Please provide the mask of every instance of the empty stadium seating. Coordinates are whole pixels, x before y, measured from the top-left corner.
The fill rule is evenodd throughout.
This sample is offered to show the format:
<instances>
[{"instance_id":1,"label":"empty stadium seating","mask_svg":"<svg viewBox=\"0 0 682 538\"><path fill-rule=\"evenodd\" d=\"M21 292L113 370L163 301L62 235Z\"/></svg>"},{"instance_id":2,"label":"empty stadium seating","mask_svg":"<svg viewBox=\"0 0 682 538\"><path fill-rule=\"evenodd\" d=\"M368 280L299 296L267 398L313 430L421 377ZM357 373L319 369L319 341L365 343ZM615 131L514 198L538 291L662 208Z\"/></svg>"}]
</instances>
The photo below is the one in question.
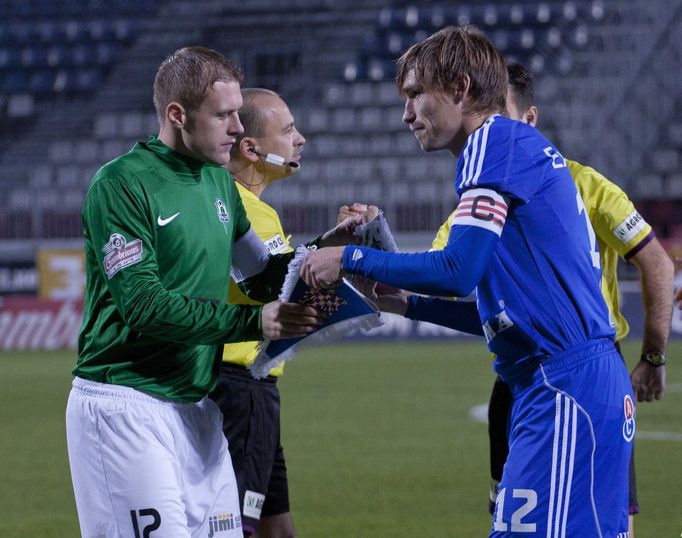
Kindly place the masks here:
<instances>
[{"instance_id":1,"label":"empty stadium seating","mask_svg":"<svg viewBox=\"0 0 682 538\"><path fill-rule=\"evenodd\" d=\"M395 60L407 47L447 24L473 23L484 29L508 58L524 62L536 75L542 129L570 157L596 166L642 201L644 211L662 236L680 235L682 218L682 105L679 95L682 0L492 1L476 2L381 0L254 0L246 3L217 0L178 1L68 0L0 0L0 53L0 240L77 238L80 234L79 210L90 178L99 165L126 151L136 141L159 129L151 101L151 80L160 60L177 47L200 43L224 51L245 69L245 86L263 85L280 91L290 105L307 140L303 169L296 179L267 189L266 199L282 209L288 232L309 236L331 225L339 204L360 200L382 204L396 231L432 233L457 203L452 187L454 159L445 152L425 156L402 122L403 103L394 84ZM654 210L660 199L670 200L664 212Z\"/></svg>"}]
</instances>

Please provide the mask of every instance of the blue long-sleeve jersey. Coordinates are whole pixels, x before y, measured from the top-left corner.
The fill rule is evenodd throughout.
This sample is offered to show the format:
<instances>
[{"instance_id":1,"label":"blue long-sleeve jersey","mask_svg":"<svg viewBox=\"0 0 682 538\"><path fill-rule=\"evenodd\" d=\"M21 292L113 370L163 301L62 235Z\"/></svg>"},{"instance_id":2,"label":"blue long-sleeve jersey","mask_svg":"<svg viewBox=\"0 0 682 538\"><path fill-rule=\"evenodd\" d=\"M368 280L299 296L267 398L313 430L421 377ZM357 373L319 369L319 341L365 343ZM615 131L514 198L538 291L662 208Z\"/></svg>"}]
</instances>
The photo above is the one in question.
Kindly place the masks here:
<instances>
[{"instance_id":1,"label":"blue long-sleeve jersey","mask_svg":"<svg viewBox=\"0 0 682 538\"><path fill-rule=\"evenodd\" d=\"M466 294L475 286L480 320L490 349L497 355L496 369L503 378L513 377L514 371L530 361L551 356L592 339L614 337L614 331L599 288L601 272L595 237L582 203L562 156L539 131L522 123L497 115L491 117L469 137L457 165L456 190L460 198L448 244L443 251L412 254L386 253L349 245L344 252L343 265L345 271L355 273L411 291L436 295Z\"/></svg>"}]
</instances>

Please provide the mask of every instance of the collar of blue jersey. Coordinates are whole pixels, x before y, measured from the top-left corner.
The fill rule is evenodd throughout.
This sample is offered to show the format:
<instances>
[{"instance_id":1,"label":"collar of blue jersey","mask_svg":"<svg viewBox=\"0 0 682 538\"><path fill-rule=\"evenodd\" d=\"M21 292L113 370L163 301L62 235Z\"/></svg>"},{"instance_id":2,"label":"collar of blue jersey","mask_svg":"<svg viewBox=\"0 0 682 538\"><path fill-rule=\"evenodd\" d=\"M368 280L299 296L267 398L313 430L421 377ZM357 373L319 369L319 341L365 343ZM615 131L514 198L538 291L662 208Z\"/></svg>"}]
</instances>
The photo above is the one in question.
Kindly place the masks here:
<instances>
[{"instance_id":1,"label":"collar of blue jersey","mask_svg":"<svg viewBox=\"0 0 682 538\"><path fill-rule=\"evenodd\" d=\"M150 136L147 142L140 142L140 144L156 154L161 159L170 165L173 169L173 173L196 180L200 179L200 174L203 167L208 166L218 166L199 161L183 155L172 149L159 140L154 136Z\"/></svg>"}]
</instances>

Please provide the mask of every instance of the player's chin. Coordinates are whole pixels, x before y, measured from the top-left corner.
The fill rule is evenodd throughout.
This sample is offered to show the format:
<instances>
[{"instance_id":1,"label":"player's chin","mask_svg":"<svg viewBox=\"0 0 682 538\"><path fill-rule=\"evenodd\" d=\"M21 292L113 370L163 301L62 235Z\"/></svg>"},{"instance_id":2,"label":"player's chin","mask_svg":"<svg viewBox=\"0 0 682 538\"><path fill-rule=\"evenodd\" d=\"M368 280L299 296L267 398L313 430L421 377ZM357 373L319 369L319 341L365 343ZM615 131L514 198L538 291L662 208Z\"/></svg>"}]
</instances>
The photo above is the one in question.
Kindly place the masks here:
<instances>
[{"instance_id":1,"label":"player's chin","mask_svg":"<svg viewBox=\"0 0 682 538\"><path fill-rule=\"evenodd\" d=\"M225 151L222 147L219 151L212 152L210 156L208 156L207 161L213 164L220 166L224 166L228 164L231 156L229 150Z\"/></svg>"},{"instance_id":2,"label":"player's chin","mask_svg":"<svg viewBox=\"0 0 682 538\"><path fill-rule=\"evenodd\" d=\"M428 138L422 133L420 136L416 136L417 141L421 147L422 151L427 152L432 151L437 148L435 148L431 140Z\"/></svg>"}]
</instances>

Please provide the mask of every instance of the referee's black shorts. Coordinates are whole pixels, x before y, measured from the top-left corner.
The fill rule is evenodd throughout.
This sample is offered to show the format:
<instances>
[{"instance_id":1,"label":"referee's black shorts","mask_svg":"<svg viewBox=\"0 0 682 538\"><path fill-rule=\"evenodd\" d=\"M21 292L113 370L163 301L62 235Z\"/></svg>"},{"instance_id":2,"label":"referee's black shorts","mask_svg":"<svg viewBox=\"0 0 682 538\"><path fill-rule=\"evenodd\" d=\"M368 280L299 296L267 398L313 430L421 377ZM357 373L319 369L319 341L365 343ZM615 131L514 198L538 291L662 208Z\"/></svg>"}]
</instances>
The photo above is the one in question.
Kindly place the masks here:
<instances>
[{"instance_id":1,"label":"referee's black shorts","mask_svg":"<svg viewBox=\"0 0 682 538\"><path fill-rule=\"evenodd\" d=\"M243 528L248 533L255 533L262 517L289 512L288 483L283 449L280 440L280 397L276 382L277 378L270 376L256 381L244 366L223 362L221 368L218 384L210 396L219 406L223 414L223 431L227 438L238 487Z\"/></svg>"}]
</instances>

